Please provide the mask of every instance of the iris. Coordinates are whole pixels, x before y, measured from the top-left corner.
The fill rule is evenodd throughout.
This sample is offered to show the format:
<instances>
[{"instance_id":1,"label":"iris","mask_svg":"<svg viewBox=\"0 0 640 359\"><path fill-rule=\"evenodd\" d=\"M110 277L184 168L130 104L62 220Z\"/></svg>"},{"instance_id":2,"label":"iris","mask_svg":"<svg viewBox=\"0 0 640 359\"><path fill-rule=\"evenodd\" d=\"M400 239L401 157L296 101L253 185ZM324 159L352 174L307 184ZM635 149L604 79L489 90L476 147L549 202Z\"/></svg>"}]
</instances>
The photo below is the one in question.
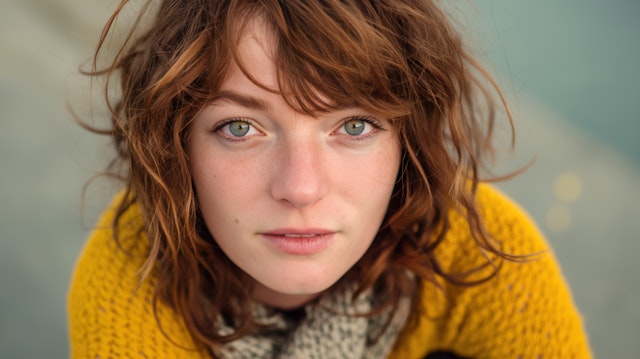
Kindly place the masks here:
<instances>
[{"instance_id":1,"label":"iris","mask_svg":"<svg viewBox=\"0 0 640 359\"><path fill-rule=\"evenodd\" d=\"M245 135L249 132L251 126L249 123L241 121L235 121L228 124L228 126L229 132L233 135L237 137L241 137Z\"/></svg>"},{"instance_id":2,"label":"iris","mask_svg":"<svg viewBox=\"0 0 640 359\"><path fill-rule=\"evenodd\" d=\"M344 128L347 134L354 136L355 136L359 135L363 133L366 125L365 121L361 119L351 119L347 121L346 121L344 125Z\"/></svg>"}]
</instances>

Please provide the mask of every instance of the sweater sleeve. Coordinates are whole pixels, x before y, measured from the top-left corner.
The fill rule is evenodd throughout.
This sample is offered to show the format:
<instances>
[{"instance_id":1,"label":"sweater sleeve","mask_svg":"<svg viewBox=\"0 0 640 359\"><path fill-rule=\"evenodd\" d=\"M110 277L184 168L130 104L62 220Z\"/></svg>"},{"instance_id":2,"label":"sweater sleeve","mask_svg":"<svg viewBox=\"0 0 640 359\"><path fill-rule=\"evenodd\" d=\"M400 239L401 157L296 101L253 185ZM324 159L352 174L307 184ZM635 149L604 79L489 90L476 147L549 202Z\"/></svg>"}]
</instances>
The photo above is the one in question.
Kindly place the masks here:
<instances>
[{"instance_id":1,"label":"sweater sleeve","mask_svg":"<svg viewBox=\"0 0 640 359\"><path fill-rule=\"evenodd\" d=\"M525 213L511 201L491 187L481 185L477 196L488 231L493 238L500 243L504 252L517 255L538 253L524 262L496 261L502 265L496 276L481 284L466 287L444 284L442 290L428 284L424 288L423 312L417 329L409 334L405 345L405 357L417 358L437 350L450 351L467 358L592 358L581 319L557 262L542 235ZM443 267L454 273L460 273L486 262L486 258L471 238L463 217L453 215L452 228L438 252ZM477 275L488 273L483 271Z\"/></svg>"},{"instance_id":2,"label":"sweater sleeve","mask_svg":"<svg viewBox=\"0 0 640 359\"><path fill-rule=\"evenodd\" d=\"M140 230L141 223L139 215L134 206L124 215L120 232L122 240L119 247L114 240L111 226L114 216L113 208L107 210L90 236L76 264L69 291L67 305L71 358L110 358L114 357L159 358L195 358L200 357L193 348L182 322L176 319L172 311L159 302L157 308L157 318L152 304L154 289L154 279L150 278L140 283L138 271L145 258L147 245L146 238Z\"/></svg>"}]
</instances>

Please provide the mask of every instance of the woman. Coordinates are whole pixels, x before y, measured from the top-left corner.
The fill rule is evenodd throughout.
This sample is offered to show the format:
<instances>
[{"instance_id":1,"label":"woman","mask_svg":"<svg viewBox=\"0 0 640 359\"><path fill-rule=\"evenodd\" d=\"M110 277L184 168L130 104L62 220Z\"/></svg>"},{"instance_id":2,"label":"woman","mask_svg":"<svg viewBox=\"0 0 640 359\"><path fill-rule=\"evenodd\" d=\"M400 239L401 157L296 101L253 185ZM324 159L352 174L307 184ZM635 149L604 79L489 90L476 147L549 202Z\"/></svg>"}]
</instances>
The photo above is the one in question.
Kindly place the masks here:
<instances>
[{"instance_id":1,"label":"woman","mask_svg":"<svg viewBox=\"0 0 640 359\"><path fill-rule=\"evenodd\" d=\"M125 356L199 358L420 358L445 352L453 356L487 358L590 357L580 317L548 246L529 219L510 200L480 180L480 171L491 151L495 84L464 49L461 40L435 1L273 1L265 0L191 1L163 0L147 30L122 47L108 69L91 73L119 79L122 93L112 108L113 137L119 154L115 161L127 164L124 190L107 210L77 263L69 298L71 347L74 357ZM114 22L128 1L123 1L105 28L95 56L97 60ZM135 25L140 25L150 2L145 4Z\"/></svg>"}]
</instances>

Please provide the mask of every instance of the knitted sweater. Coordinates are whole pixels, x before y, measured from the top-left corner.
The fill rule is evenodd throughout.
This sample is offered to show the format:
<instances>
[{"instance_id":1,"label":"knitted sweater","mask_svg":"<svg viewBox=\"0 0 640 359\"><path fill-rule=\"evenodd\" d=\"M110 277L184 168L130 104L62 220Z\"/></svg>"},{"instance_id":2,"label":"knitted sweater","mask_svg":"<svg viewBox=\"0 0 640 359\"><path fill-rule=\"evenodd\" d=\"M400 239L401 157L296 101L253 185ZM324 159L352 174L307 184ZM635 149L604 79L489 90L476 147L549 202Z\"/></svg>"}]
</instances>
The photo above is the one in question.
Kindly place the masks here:
<instances>
[{"instance_id":1,"label":"knitted sweater","mask_svg":"<svg viewBox=\"0 0 640 359\"><path fill-rule=\"evenodd\" d=\"M503 251L514 254L545 252L526 263L503 262L497 276L482 284L465 288L442 282L441 290L425 282L423 308L412 315L418 324L399 337L391 358L422 358L428 353L439 350L450 351L465 357L482 358L591 358L590 352L581 319L557 264L546 243L530 219L511 201L492 187L480 185L477 197L489 234L502 243ZM125 223L131 224L122 230L123 237L140 238L132 245L129 256L118 248L112 238L111 224L114 216L113 208L106 211L87 243L76 265L68 299L69 324L72 358L88 358L139 357L144 358L205 358L205 354L192 350L194 346L183 323L171 309L159 303L155 319L152 303L155 280L152 276L140 284L137 273L146 253L146 240L137 231L143 221L134 206L125 215ZM464 218L451 212L451 230L436 251L444 270L460 273L485 261L485 257L472 240Z\"/></svg>"}]
</instances>

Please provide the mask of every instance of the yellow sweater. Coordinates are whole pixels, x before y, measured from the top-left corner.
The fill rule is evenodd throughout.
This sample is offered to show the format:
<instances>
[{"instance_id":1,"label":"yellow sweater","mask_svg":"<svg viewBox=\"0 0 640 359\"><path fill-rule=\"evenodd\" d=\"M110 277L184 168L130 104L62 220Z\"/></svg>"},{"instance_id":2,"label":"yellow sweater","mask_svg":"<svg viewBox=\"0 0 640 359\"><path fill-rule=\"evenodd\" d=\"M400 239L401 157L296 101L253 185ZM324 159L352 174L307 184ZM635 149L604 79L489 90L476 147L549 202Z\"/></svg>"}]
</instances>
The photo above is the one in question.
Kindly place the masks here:
<instances>
[{"instance_id":1,"label":"yellow sweater","mask_svg":"<svg viewBox=\"0 0 640 359\"><path fill-rule=\"evenodd\" d=\"M591 358L590 352L581 320L552 252L548 251L534 261L518 264L505 261L498 275L486 283L468 288L445 284L443 292L425 284L425 299L422 310L413 316L419 316L417 328L399 338L391 358L423 358L427 353L438 350L452 351L461 356L479 358ZM158 305L159 328L151 303L155 280L151 277L139 286L137 273L145 256L146 241L142 237L133 248L133 256L128 256L118 249L112 238L111 225L114 213L109 208L89 239L77 263L68 298L69 324L72 358L107 358L124 357L147 358L203 358L207 356L188 348L194 347L182 322L168 307ZM532 253L548 249L544 240L530 219L512 202L492 187L482 185L477 196L489 233L502 242L504 251L515 254ZM470 238L464 218L452 212L452 228L437 252L445 270L460 272L482 262L484 257ZM143 220L133 207L126 215L132 237Z\"/></svg>"}]
</instances>

